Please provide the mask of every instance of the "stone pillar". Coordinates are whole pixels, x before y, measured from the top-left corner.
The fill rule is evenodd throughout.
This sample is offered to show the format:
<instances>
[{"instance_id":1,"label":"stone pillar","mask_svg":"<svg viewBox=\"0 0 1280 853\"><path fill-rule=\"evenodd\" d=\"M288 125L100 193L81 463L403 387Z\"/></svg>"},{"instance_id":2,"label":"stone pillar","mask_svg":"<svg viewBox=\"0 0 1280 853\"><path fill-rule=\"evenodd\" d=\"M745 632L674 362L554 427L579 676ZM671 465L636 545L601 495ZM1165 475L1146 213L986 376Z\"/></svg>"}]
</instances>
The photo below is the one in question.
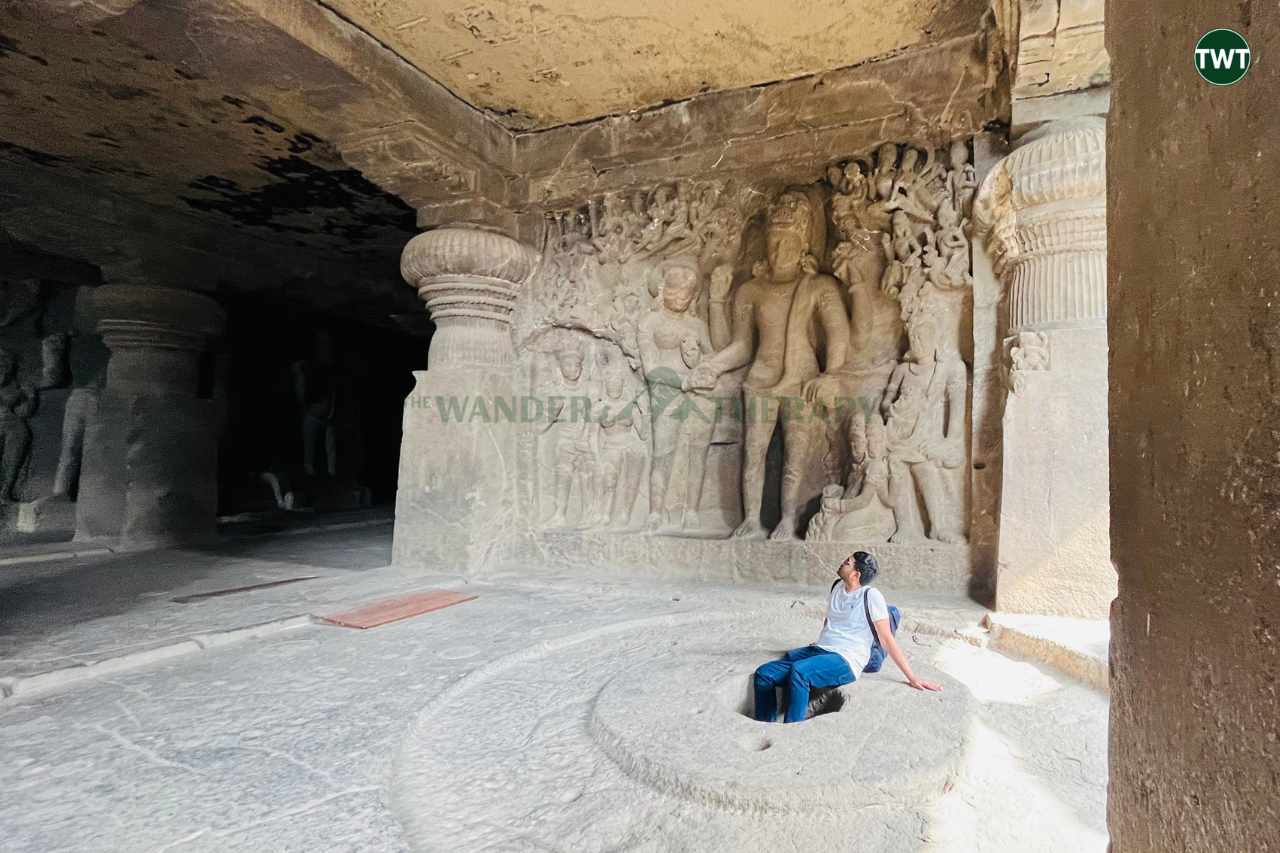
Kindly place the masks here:
<instances>
[{"instance_id":1,"label":"stone pillar","mask_svg":"<svg viewBox=\"0 0 1280 853\"><path fill-rule=\"evenodd\" d=\"M1006 290L1008 336L1005 340L1007 391L1003 421L1003 458L996 594L998 610L1104 619L1117 588L1109 551L1107 387L1105 120L1094 117L1051 123L1034 131L984 179L974 213Z\"/></svg>"},{"instance_id":2,"label":"stone pillar","mask_svg":"<svg viewBox=\"0 0 1280 853\"><path fill-rule=\"evenodd\" d=\"M417 290L436 326L429 348L427 371L415 371L416 386L405 401L392 560L398 565L446 571L463 571L479 567L515 524L516 448L514 353L511 335L511 316L518 290L537 265L536 251L494 230L472 225L442 227L419 235L406 244L401 261L401 276Z\"/></svg>"},{"instance_id":3,"label":"stone pillar","mask_svg":"<svg viewBox=\"0 0 1280 853\"><path fill-rule=\"evenodd\" d=\"M1106 40L1116 69L1107 156L1119 167L1109 179L1112 541L1121 592L1112 609L1108 822L1113 853L1208 853L1280 850L1280 431L1280 149L1280 112L1273 107L1280 84L1280 3L1244 4L1222 0L1169 0L1156 7L1138 0L1109 0ZM1210 27L1234 28L1253 47L1255 62L1237 84L1217 87L1198 77L1191 50Z\"/></svg>"},{"instance_id":4,"label":"stone pillar","mask_svg":"<svg viewBox=\"0 0 1280 853\"><path fill-rule=\"evenodd\" d=\"M226 319L215 301L192 292L150 286L108 285L95 291L92 306L97 330L110 353L96 417L86 432L77 509L77 539L117 537L121 548L137 548L178 544L212 538L216 531L217 487L217 413L215 400L200 397L200 359L210 342L221 334Z\"/></svg>"}]
</instances>

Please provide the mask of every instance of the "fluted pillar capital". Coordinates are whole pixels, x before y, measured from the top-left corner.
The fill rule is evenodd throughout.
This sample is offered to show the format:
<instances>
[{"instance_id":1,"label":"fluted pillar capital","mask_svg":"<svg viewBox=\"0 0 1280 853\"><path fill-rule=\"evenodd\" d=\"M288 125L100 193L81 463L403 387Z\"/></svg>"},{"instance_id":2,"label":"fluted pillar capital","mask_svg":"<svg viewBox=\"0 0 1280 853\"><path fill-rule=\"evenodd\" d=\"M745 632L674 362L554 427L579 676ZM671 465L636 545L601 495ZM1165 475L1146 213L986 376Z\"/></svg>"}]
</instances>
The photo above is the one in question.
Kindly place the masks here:
<instances>
[{"instance_id":1,"label":"fluted pillar capital","mask_svg":"<svg viewBox=\"0 0 1280 853\"><path fill-rule=\"evenodd\" d=\"M1097 116L1050 123L1025 136L1020 146L997 164L983 181L973 208L977 231L986 236L996 271L1007 285L1010 332L1097 323L1106 319L1106 198L1105 121Z\"/></svg>"}]
</instances>

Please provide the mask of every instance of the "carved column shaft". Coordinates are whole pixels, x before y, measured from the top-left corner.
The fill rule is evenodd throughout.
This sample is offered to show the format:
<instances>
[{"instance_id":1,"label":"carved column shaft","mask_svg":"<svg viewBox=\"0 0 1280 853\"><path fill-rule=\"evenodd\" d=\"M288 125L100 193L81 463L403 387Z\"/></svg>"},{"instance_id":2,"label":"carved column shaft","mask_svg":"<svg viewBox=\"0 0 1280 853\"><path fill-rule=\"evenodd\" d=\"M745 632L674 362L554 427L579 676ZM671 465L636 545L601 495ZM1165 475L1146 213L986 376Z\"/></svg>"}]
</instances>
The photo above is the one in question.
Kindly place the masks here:
<instances>
[{"instance_id":1,"label":"carved column shaft","mask_svg":"<svg viewBox=\"0 0 1280 853\"><path fill-rule=\"evenodd\" d=\"M98 330L111 354L95 417L86 432L77 509L77 538L117 538L124 548L182 543L212 537L215 532L217 497L217 421L215 400L198 398L200 356L221 333L226 317L214 301L198 294L159 287L112 285L99 288L92 301Z\"/></svg>"},{"instance_id":2,"label":"carved column shaft","mask_svg":"<svg viewBox=\"0 0 1280 853\"><path fill-rule=\"evenodd\" d=\"M420 234L406 245L401 260L402 277L417 291L436 326L428 353L428 371L415 371L416 386L405 402L393 555L397 564L418 567L477 567L511 527L514 510L516 424L503 416L496 402L510 403L514 395L514 354L511 336L511 316L518 290L535 268L537 252L499 232L475 226L449 226Z\"/></svg>"},{"instance_id":3,"label":"carved column shaft","mask_svg":"<svg viewBox=\"0 0 1280 853\"><path fill-rule=\"evenodd\" d=\"M1104 618L1116 587L1109 555L1107 408L1105 124L1101 117L1051 123L1031 134L985 178L974 212L980 230L989 232L988 245L1006 287L1009 337L1005 341L1008 392L1003 419L1003 460L996 599L1000 610Z\"/></svg>"}]
</instances>

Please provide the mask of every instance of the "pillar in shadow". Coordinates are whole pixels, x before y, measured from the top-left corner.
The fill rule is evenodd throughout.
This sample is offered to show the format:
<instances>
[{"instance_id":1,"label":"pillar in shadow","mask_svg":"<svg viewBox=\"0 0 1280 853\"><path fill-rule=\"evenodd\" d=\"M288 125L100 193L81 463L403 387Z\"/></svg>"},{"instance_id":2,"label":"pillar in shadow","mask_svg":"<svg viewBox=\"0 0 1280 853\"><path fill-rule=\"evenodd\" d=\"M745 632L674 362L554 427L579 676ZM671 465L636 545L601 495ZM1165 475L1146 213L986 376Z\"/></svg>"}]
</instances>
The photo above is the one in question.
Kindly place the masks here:
<instances>
[{"instance_id":1,"label":"pillar in shadow","mask_svg":"<svg viewBox=\"0 0 1280 853\"><path fill-rule=\"evenodd\" d=\"M210 298L191 292L151 286L107 285L95 291L92 308L97 329L111 354L96 416L86 432L77 508L76 539L113 538L124 549L187 543L209 539L215 534L217 499L217 437L219 416L216 402L201 387L201 356L222 333L225 321L222 309Z\"/></svg>"}]
</instances>

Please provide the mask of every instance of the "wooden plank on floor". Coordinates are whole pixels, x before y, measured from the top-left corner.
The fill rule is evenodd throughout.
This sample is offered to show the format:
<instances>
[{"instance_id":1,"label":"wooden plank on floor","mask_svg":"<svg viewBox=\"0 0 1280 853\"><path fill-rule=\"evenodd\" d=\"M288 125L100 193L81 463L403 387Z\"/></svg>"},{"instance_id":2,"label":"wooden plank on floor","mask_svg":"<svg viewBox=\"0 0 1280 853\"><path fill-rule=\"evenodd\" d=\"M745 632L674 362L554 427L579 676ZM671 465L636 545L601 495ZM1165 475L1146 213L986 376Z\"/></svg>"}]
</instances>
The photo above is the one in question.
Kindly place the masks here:
<instances>
[{"instance_id":1,"label":"wooden plank on floor","mask_svg":"<svg viewBox=\"0 0 1280 853\"><path fill-rule=\"evenodd\" d=\"M319 617L320 621L337 626L358 629L367 629L406 619L474 599L478 596L443 590L427 590L380 600L349 611Z\"/></svg>"}]
</instances>

